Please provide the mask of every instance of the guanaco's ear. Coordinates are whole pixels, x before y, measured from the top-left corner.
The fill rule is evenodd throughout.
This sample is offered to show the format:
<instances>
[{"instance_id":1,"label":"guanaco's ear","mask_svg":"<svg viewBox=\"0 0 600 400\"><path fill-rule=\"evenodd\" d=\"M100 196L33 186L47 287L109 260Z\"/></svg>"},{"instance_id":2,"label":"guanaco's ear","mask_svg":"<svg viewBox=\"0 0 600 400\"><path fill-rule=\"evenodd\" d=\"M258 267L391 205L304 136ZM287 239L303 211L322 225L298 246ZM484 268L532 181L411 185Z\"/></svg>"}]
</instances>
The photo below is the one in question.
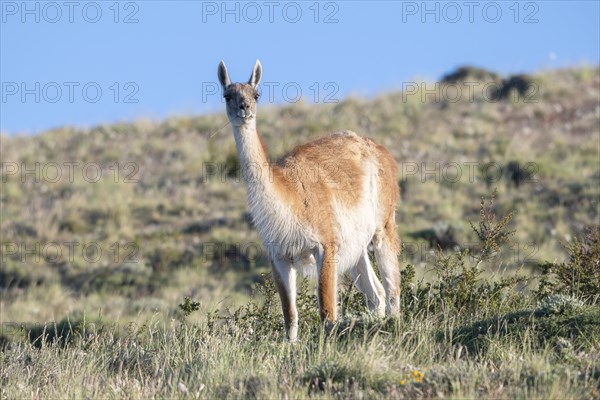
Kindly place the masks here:
<instances>
[{"instance_id":1,"label":"guanaco's ear","mask_svg":"<svg viewBox=\"0 0 600 400\"><path fill-rule=\"evenodd\" d=\"M257 87L261 79L262 73L262 67L260 61L257 59L253 69L252 74L248 82L250 84Z\"/></svg>"},{"instance_id":2,"label":"guanaco's ear","mask_svg":"<svg viewBox=\"0 0 600 400\"><path fill-rule=\"evenodd\" d=\"M225 90L231 83L227 69L223 60L219 63L218 70L218 78L223 90Z\"/></svg>"}]
</instances>

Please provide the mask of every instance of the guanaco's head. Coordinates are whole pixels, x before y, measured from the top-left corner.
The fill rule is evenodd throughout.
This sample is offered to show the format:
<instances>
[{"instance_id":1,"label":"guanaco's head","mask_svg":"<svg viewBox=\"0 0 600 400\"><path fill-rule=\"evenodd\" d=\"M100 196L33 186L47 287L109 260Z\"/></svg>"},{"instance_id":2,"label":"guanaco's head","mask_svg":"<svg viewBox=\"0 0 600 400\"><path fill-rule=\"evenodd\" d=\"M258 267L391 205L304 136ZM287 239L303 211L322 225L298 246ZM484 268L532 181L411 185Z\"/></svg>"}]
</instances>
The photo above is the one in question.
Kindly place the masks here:
<instances>
[{"instance_id":1,"label":"guanaco's head","mask_svg":"<svg viewBox=\"0 0 600 400\"><path fill-rule=\"evenodd\" d=\"M236 83L232 84L226 67L223 61L220 62L218 69L218 78L223 90L223 94L226 102L227 115L232 125L237 126L241 126L255 119L256 115L257 102L259 97L258 86L262 73L262 68L259 60L257 60L248 83Z\"/></svg>"}]
</instances>

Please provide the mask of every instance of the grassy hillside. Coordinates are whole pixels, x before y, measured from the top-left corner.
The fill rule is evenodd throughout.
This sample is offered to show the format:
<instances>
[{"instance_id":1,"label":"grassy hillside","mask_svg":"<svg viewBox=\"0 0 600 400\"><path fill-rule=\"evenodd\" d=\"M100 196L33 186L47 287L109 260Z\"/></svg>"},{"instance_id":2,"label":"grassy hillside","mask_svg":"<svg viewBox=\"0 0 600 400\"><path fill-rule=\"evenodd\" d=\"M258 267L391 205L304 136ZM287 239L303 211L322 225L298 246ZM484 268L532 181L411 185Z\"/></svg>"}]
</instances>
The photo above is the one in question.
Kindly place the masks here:
<instances>
[{"instance_id":1,"label":"grassy hillside","mask_svg":"<svg viewBox=\"0 0 600 400\"><path fill-rule=\"evenodd\" d=\"M373 99L348 98L336 104L264 106L258 110L258 125L274 159L296 145L329 132L349 129L382 143L392 152L402 172L398 179L402 194L397 215L403 246L404 311L402 318L375 322L364 316L344 321L334 332L321 332L315 319L316 303L309 286L304 287L302 317L308 321L297 346L280 343L281 317L262 273L269 271L264 250L247 214L244 184L241 179L232 135L224 114L98 126L87 130L64 128L29 137L2 137L0 309L3 326L2 381L7 397L108 396L275 397L336 396L427 397L447 395L457 396L528 397L599 396L600 317L593 293L599 280L597 259L587 253L598 241L576 242L599 223L600 175L600 68L578 68L509 78L473 69L460 70L437 83L416 83L411 92L383 94ZM516 231L491 247L475 228L494 226L500 220L502 232ZM360 296L346 283L343 308L359 316L364 310ZM569 306L548 309L548 289L566 296L552 300ZM480 214L480 199L496 189L496 200ZM551 282L538 287L536 276L545 270ZM502 89L485 93L480 89L491 82ZM568 269L584 271L568 282ZM251 296L258 283L262 293Z\"/></svg>"}]
</instances>

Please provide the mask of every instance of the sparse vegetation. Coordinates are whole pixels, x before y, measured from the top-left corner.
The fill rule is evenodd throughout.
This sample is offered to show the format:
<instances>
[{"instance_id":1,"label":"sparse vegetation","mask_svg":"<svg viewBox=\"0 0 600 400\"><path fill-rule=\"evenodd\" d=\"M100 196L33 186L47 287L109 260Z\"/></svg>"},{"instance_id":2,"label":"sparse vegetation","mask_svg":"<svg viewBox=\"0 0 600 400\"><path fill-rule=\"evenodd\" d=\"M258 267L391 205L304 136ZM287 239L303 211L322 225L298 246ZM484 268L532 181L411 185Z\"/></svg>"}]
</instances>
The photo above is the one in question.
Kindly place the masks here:
<instances>
[{"instance_id":1,"label":"sparse vegetation","mask_svg":"<svg viewBox=\"0 0 600 400\"><path fill-rule=\"evenodd\" d=\"M598 217L600 162L598 158L600 69L596 68L544 72L530 78L540 84L535 103L512 98L451 102L392 93L370 100L349 99L332 106L299 104L260 111L260 126L274 155L317 134L347 128L376 138L393 152L401 168L402 203L397 212L403 241L401 316L377 319L367 314L365 300L346 276L340 286L340 321L329 331L320 326L313 282L299 282L300 342L291 345L283 340L283 319L263 248L246 213L245 192L229 131L208 137L226 121L222 115L100 126L89 130L61 129L32 137L2 137L2 178L0 228L2 236L0 364L1 398L165 397L198 398L435 398L600 398L600 233ZM60 179L52 180L42 170L52 162L64 167ZM19 173L23 165L32 171L39 162L39 179ZM99 180L90 179L94 163L103 172ZM78 162L70 178L63 163Z\"/></svg>"},{"instance_id":2,"label":"sparse vegetation","mask_svg":"<svg viewBox=\"0 0 600 400\"><path fill-rule=\"evenodd\" d=\"M600 296L600 226L594 226L589 228L583 239L576 238L570 243L565 244L569 257L568 262L558 263L551 263L547 262L540 265L542 276L540 287L538 293L541 297L556 294L562 294L579 298L590 303L596 303Z\"/></svg>"}]
</instances>

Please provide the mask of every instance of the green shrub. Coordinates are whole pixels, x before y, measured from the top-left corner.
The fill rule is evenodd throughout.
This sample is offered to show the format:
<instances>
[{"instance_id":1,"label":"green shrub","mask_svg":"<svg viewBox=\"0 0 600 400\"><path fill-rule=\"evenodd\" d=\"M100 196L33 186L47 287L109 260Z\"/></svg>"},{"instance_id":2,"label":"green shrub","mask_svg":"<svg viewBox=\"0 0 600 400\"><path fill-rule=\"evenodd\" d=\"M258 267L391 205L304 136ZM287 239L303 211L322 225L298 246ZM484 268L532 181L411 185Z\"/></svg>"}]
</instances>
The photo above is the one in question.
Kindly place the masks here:
<instances>
[{"instance_id":1,"label":"green shrub","mask_svg":"<svg viewBox=\"0 0 600 400\"><path fill-rule=\"evenodd\" d=\"M470 224L479 241L478 246L453 253L444 253L441 249L437 251L433 266L434 278L429 283L414 282L415 274L413 265L407 266L401 273L402 302L405 308L415 313L444 310L466 315L495 312L500 309L508 289L526 279L518 275L504 276L493 282L484 277L484 265L490 263L493 267L497 255L500 251L500 246L509 242L514 233L506 228L512 220L512 212L507 213L498 220L494 213L494 200L496 195L495 191L488 200L483 197L480 204L479 221L477 225Z\"/></svg>"},{"instance_id":2,"label":"green shrub","mask_svg":"<svg viewBox=\"0 0 600 400\"><path fill-rule=\"evenodd\" d=\"M552 294L564 294L579 298L588 303L595 303L600 296L600 226L589 227L583 239L575 238L572 243L563 244L568 254L568 261L561 263L554 263L546 262L540 265L542 271L540 284L536 294L538 299L542 299Z\"/></svg>"},{"instance_id":3,"label":"green shrub","mask_svg":"<svg viewBox=\"0 0 600 400\"><path fill-rule=\"evenodd\" d=\"M191 301L193 300L189 297L185 297L184 299L184 303L180 304L179 307L183 313L185 317L189 316L192 312L199 310L200 306L200 302Z\"/></svg>"}]
</instances>

